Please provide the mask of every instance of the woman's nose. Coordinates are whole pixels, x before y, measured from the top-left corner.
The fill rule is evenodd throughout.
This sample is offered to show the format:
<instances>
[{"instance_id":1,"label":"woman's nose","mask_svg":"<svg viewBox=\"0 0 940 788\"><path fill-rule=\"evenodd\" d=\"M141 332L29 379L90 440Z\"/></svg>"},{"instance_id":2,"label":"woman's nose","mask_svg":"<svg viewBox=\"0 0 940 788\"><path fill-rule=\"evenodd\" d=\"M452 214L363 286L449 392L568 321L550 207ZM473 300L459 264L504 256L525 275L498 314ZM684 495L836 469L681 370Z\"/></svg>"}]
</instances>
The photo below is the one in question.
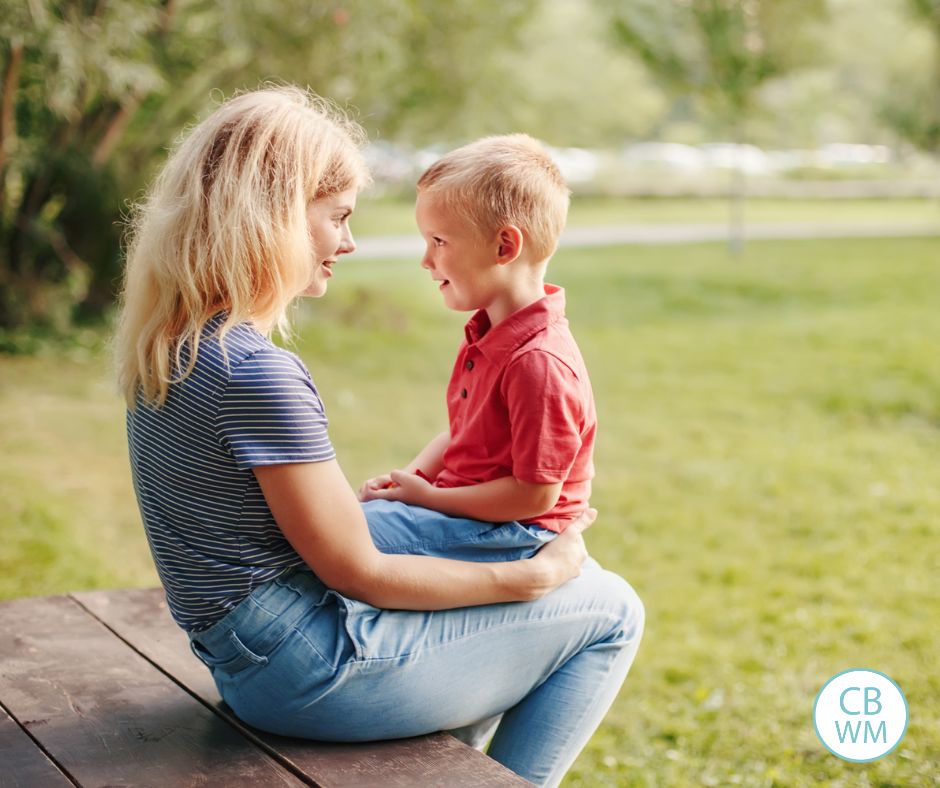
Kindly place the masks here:
<instances>
[{"instance_id":1,"label":"woman's nose","mask_svg":"<svg viewBox=\"0 0 940 788\"><path fill-rule=\"evenodd\" d=\"M356 245L350 229L346 228L341 238L340 246L337 251L338 254L346 254L354 252L356 248Z\"/></svg>"}]
</instances>

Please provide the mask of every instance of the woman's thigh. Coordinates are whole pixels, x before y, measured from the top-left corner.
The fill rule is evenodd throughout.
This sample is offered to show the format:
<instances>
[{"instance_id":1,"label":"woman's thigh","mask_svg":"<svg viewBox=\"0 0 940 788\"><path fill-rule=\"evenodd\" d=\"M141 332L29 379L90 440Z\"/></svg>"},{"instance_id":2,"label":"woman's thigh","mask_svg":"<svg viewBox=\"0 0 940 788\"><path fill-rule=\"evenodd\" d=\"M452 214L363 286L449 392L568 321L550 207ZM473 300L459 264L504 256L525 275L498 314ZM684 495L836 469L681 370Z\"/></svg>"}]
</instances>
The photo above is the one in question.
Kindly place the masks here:
<instances>
[{"instance_id":1,"label":"woman's thigh","mask_svg":"<svg viewBox=\"0 0 940 788\"><path fill-rule=\"evenodd\" d=\"M625 581L589 560L581 576L536 602L494 605L433 612L390 611L347 600L339 613L349 646L348 659L331 667L315 647L320 637L332 643L337 631L337 619L322 615L303 620L265 666L250 669L245 680L233 683L230 705L251 724L277 733L325 740L348 741L404 737L471 724L514 707L570 659L594 644L609 642L617 646L637 639L642 626L642 604Z\"/></svg>"}]
</instances>

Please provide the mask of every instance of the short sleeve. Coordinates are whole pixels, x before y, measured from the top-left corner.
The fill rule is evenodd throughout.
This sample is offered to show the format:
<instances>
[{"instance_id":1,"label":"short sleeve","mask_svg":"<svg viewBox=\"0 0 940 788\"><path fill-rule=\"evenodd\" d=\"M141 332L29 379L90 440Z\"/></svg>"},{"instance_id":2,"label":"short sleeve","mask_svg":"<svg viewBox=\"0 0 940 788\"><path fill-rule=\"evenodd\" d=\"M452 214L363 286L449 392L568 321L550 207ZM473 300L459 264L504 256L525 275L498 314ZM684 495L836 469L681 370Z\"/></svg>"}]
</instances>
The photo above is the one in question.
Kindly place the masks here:
<instances>
[{"instance_id":1,"label":"short sleeve","mask_svg":"<svg viewBox=\"0 0 940 788\"><path fill-rule=\"evenodd\" d=\"M533 350L523 354L508 365L502 387L510 421L513 476L522 481L549 484L565 481L581 450L585 411L583 388L573 370L556 356L542 350Z\"/></svg>"},{"instance_id":2,"label":"short sleeve","mask_svg":"<svg viewBox=\"0 0 940 788\"><path fill-rule=\"evenodd\" d=\"M233 370L221 398L216 423L220 443L234 456L237 467L242 470L264 465L325 461L336 457L327 432L328 424L323 405L309 374L300 362L288 352L273 348L258 351L240 362Z\"/></svg>"}]
</instances>

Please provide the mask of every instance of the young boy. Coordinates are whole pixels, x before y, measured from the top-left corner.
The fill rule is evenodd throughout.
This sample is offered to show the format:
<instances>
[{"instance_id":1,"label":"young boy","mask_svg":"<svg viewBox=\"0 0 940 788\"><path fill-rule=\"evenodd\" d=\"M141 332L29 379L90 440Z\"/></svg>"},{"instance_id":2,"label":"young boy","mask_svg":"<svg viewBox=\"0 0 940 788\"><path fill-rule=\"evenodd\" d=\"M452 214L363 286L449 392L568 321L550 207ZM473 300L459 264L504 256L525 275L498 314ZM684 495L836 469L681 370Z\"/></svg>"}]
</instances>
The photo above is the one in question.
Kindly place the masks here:
<instances>
[{"instance_id":1,"label":"young boy","mask_svg":"<svg viewBox=\"0 0 940 788\"><path fill-rule=\"evenodd\" d=\"M570 190L542 145L524 134L484 138L447 154L424 173L417 184L416 222L428 246L421 264L438 284L448 309L476 312L467 324L447 392L449 429L434 437L404 469L365 481L359 492L375 543L386 552L428 553L472 560L508 560L528 556L560 532L587 507L594 473L592 454L596 428L593 394L584 363L564 315L564 290L544 282L545 271L566 220Z\"/></svg>"}]
</instances>

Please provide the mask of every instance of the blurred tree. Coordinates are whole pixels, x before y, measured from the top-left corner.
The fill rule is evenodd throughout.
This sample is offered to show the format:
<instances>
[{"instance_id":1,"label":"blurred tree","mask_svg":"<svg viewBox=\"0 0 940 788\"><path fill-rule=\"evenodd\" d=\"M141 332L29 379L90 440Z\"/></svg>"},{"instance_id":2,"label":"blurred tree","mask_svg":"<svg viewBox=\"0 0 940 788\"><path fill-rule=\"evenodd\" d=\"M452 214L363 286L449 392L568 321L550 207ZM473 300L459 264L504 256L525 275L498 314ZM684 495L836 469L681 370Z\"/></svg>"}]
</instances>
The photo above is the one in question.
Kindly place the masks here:
<instances>
[{"instance_id":1,"label":"blurred tree","mask_svg":"<svg viewBox=\"0 0 940 788\"><path fill-rule=\"evenodd\" d=\"M555 145L585 147L621 147L625 141L647 137L668 109L668 101L637 56L609 37L607 20L599 14L593 0L542 1L523 31L521 45L511 53L513 79L520 94L513 106L507 107L500 131L517 128L539 136Z\"/></svg>"},{"instance_id":2,"label":"blurred tree","mask_svg":"<svg viewBox=\"0 0 940 788\"><path fill-rule=\"evenodd\" d=\"M0 131L0 327L8 327L36 319L63 327L71 317L71 305L85 301L97 288L99 281L117 273L114 264L97 269L88 261L108 260L119 239L115 224L121 204L111 156L142 98L162 85L162 77L153 60L172 18L172 3L161 6L129 0L122 3L48 3L41 0L0 0L0 73L4 74Z\"/></svg>"},{"instance_id":3,"label":"blurred tree","mask_svg":"<svg viewBox=\"0 0 940 788\"><path fill-rule=\"evenodd\" d=\"M701 104L711 124L739 145L748 141L747 124L760 88L770 80L812 62L818 49L818 26L811 23L822 21L826 10L825 0L626 0L597 0L610 16L616 38L639 56L668 92L680 100L692 100ZM736 252L741 246L745 181L742 168L738 168L732 189L730 245Z\"/></svg>"},{"instance_id":4,"label":"blurred tree","mask_svg":"<svg viewBox=\"0 0 940 788\"><path fill-rule=\"evenodd\" d=\"M648 136L669 115L670 103L697 129L693 139L722 136L745 142L757 117L763 134L796 134L811 144L822 124L837 138L848 128L858 139L883 133L872 108L887 106L886 117L909 138L936 147L940 128L940 40L937 0L455 0L276 0L266 3L219 0L0 0L0 331L25 324L66 328L77 315L97 316L110 305L120 272L121 209L146 184L179 129L233 91L271 80L307 85L353 109L372 136L418 145L458 141L485 133L525 129L557 145L618 145L626 138ZM932 30L937 65L932 73L922 68L932 44L926 29ZM834 9L830 27L817 26L827 3ZM920 26L901 20L901 7L917 12ZM904 43L894 42L889 22L904 32ZM819 56L815 69L796 71Z\"/></svg>"},{"instance_id":5,"label":"blurred tree","mask_svg":"<svg viewBox=\"0 0 940 788\"><path fill-rule=\"evenodd\" d=\"M65 330L77 314L98 315L111 303L120 273L121 206L147 183L169 140L193 117L236 89L254 87L267 79L307 85L341 103L354 100L367 127L440 139L493 123L516 93L508 74L521 30L538 0L461 0L445 4L429 0L331 0L315 3L297 0L253 4L232 0L0 0L0 307L0 330L29 324Z\"/></svg>"},{"instance_id":6,"label":"blurred tree","mask_svg":"<svg viewBox=\"0 0 940 788\"><path fill-rule=\"evenodd\" d=\"M825 18L826 0L667 0L598 0L611 16L615 34L622 43L634 51L671 93L701 101L723 130L739 128L752 110L758 89L767 81L814 62L817 58L820 28L817 24Z\"/></svg>"},{"instance_id":7,"label":"blurred tree","mask_svg":"<svg viewBox=\"0 0 940 788\"><path fill-rule=\"evenodd\" d=\"M909 12L909 0L827 0L828 19L820 34L824 45L819 48L818 60L810 66L769 82L760 92L758 109L748 131L770 146L813 148L823 144L843 142L897 144L900 136L885 108L906 106L908 111L922 116L929 103L926 99L933 76L931 36L923 24L919 24Z\"/></svg>"},{"instance_id":8,"label":"blurred tree","mask_svg":"<svg viewBox=\"0 0 940 788\"><path fill-rule=\"evenodd\" d=\"M906 89L889 91L884 104L884 116L888 123L912 144L926 151L940 152L940 0L907 0L907 7L912 19L929 32L932 42L931 65L920 75L914 75L913 81L908 81Z\"/></svg>"}]
</instances>

